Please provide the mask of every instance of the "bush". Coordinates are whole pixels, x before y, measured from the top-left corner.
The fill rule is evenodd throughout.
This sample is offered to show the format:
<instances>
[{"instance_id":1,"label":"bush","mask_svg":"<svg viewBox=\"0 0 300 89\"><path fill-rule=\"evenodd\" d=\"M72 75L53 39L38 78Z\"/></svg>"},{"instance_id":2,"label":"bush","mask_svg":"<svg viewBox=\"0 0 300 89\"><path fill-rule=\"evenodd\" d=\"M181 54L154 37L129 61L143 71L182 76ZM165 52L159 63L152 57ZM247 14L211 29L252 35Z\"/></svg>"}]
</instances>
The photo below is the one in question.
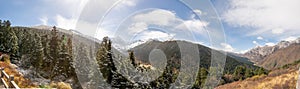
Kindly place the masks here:
<instances>
[{"instance_id":1,"label":"bush","mask_svg":"<svg viewBox=\"0 0 300 89\"><path fill-rule=\"evenodd\" d=\"M70 85L70 84L62 82L60 82L57 84L57 88L60 89L72 89Z\"/></svg>"},{"instance_id":2,"label":"bush","mask_svg":"<svg viewBox=\"0 0 300 89\"><path fill-rule=\"evenodd\" d=\"M4 59L4 62L8 64L12 63L10 61L10 57L7 55L3 55Z\"/></svg>"}]
</instances>

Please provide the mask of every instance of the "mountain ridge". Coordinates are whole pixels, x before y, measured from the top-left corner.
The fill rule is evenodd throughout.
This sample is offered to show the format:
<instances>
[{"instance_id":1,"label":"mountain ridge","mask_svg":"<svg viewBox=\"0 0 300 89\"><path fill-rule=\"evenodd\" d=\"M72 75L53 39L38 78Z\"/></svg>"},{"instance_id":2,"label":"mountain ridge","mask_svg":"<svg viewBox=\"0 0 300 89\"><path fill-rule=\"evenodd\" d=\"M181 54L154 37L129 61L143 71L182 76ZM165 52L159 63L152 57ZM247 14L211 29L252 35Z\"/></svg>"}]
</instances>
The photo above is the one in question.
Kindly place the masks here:
<instances>
[{"instance_id":1,"label":"mountain ridge","mask_svg":"<svg viewBox=\"0 0 300 89\"><path fill-rule=\"evenodd\" d=\"M142 61L150 63L147 61L151 52L151 50L156 49L161 49L165 54L166 55L173 55L172 53L181 55L180 54L180 50L178 47L176 42L184 42L187 44L192 44L197 45L200 57L200 61L201 60L203 64L201 67L203 67L208 68L210 64L210 59L212 55L211 51L213 50L218 52L222 52L202 45L186 41L176 40L172 40L174 41L165 41L163 42L159 41L155 41L147 42L143 44L137 46L131 49L130 50L134 51L136 58ZM234 63L231 65L239 65L239 63L242 65L254 66L250 62L240 61L239 59L235 59L234 55L229 56L228 54L226 57L226 62L230 61L234 61L238 63ZM167 49L170 47L172 49ZM188 56L192 56L194 55L190 55ZM180 58L180 56L177 57ZM235 69L230 69L233 70ZM184 58L183 56L182 58Z\"/></svg>"},{"instance_id":2,"label":"mountain ridge","mask_svg":"<svg viewBox=\"0 0 300 89\"><path fill-rule=\"evenodd\" d=\"M274 46L270 46L266 45L267 46L261 46L263 47L260 46L253 48L247 52L241 55L243 57L245 57L249 59L256 64L259 65L263 64L263 62L267 61L269 56L274 54L275 53L279 50L284 49L290 46L295 44L299 44L300 42L300 38L295 39L297 40L289 41L281 41L275 45ZM288 59L284 59L282 60L286 60Z\"/></svg>"}]
</instances>

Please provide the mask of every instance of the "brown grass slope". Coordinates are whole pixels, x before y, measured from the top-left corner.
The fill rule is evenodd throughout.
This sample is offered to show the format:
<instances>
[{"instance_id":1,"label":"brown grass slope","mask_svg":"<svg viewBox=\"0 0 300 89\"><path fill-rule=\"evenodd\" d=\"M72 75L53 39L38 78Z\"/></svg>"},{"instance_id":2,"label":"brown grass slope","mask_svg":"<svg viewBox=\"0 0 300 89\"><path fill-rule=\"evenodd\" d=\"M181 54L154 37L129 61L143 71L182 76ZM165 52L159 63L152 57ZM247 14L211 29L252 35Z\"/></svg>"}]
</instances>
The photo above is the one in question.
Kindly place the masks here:
<instances>
[{"instance_id":1,"label":"brown grass slope","mask_svg":"<svg viewBox=\"0 0 300 89\"><path fill-rule=\"evenodd\" d=\"M259 65L267 69L274 69L284 65L287 64L291 63L295 61L299 60L300 56L300 44L293 44L286 48L282 49L279 50L274 52L274 53L270 55L263 59L265 60L260 63L259 64Z\"/></svg>"},{"instance_id":2,"label":"brown grass slope","mask_svg":"<svg viewBox=\"0 0 300 89\"><path fill-rule=\"evenodd\" d=\"M215 89L296 89L296 85L299 74L299 72L298 70L300 66L300 61L296 61L298 62L295 62L273 70L267 75L255 76L242 81L232 82L234 83L227 84L220 86L219 86Z\"/></svg>"}]
</instances>

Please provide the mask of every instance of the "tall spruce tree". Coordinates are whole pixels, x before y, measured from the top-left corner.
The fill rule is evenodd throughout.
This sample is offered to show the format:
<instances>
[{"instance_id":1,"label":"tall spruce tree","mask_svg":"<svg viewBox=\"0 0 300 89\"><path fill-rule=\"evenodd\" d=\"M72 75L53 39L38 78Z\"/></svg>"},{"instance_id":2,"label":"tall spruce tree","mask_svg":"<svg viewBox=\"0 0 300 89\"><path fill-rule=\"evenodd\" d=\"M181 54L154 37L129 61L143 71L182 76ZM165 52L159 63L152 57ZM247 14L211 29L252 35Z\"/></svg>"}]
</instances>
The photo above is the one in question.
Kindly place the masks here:
<instances>
[{"instance_id":1,"label":"tall spruce tree","mask_svg":"<svg viewBox=\"0 0 300 89\"><path fill-rule=\"evenodd\" d=\"M38 70L42 68L42 65L44 57L44 53L42 44L41 39L41 37L37 34L35 34L34 37L33 41L34 40L33 48L34 48L31 55L32 55L31 58L31 63L34 67L36 70L36 72L40 71Z\"/></svg>"},{"instance_id":2,"label":"tall spruce tree","mask_svg":"<svg viewBox=\"0 0 300 89\"><path fill-rule=\"evenodd\" d=\"M137 66L137 62L136 64L135 57L133 51L129 51L129 58L131 62L131 63L136 69Z\"/></svg>"},{"instance_id":3,"label":"tall spruce tree","mask_svg":"<svg viewBox=\"0 0 300 89\"><path fill-rule=\"evenodd\" d=\"M108 37L104 37L101 44L100 43L100 47L98 51L97 52L97 59L96 57L99 66L100 68L100 70L103 75L103 76L106 80L106 82L110 84L112 81L113 73L111 72L116 71L116 68L112 60L114 59L112 59L111 42Z\"/></svg>"},{"instance_id":4,"label":"tall spruce tree","mask_svg":"<svg viewBox=\"0 0 300 89\"><path fill-rule=\"evenodd\" d=\"M49 36L46 34L47 35L43 35L42 38L42 44L43 48L44 58L43 65L42 65L44 69L49 69L50 64L51 66L51 60L52 62L50 54L49 37L48 39ZM47 70L45 71L50 71L48 70Z\"/></svg>"},{"instance_id":5,"label":"tall spruce tree","mask_svg":"<svg viewBox=\"0 0 300 89\"><path fill-rule=\"evenodd\" d=\"M75 70L73 64L73 47L71 38L68 38L67 43L67 52L69 57L70 58L66 59L67 63L66 69L67 68L66 70L68 77L76 75Z\"/></svg>"},{"instance_id":6,"label":"tall spruce tree","mask_svg":"<svg viewBox=\"0 0 300 89\"><path fill-rule=\"evenodd\" d=\"M55 66L57 69L58 70L54 71L55 75L61 74L66 77L68 77L67 71L68 71L70 66L69 65L69 60L71 60L71 58L68 52L68 48L66 42L67 44L67 39L65 35L64 34L61 38L61 45L59 53L59 57Z\"/></svg>"},{"instance_id":7,"label":"tall spruce tree","mask_svg":"<svg viewBox=\"0 0 300 89\"><path fill-rule=\"evenodd\" d=\"M1 22L0 33L0 38L1 42L0 47L0 51L8 54L11 56L11 59L17 59L19 47L18 46L18 39L14 31L15 30L12 30L10 26L11 24L9 20L3 22Z\"/></svg>"},{"instance_id":8,"label":"tall spruce tree","mask_svg":"<svg viewBox=\"0 0 300 89\"><path fill-rule=\"evenodd\" d=\"M54 26L51 32L51 38L49 43L50 49L50 55L51 55L50 57L51 61L50 66L50 70L51 72L50 77L51 81L53 77L56 76L55 71L58 71L58 68L55 66L58 65L58 61L57 61L59 57L59 53L60 47L59 45L60 41L58 34L57 28Z\"/></svg>"}]
</instances>

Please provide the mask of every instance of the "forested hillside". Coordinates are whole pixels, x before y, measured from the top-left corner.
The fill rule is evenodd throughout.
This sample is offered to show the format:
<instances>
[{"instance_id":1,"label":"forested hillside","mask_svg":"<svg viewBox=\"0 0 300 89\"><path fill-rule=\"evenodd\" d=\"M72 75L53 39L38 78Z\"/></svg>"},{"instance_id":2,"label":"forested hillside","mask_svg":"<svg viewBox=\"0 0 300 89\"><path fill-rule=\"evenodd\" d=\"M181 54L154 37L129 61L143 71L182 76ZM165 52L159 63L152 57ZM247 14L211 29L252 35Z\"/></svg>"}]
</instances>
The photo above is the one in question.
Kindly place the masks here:
<instances>
[{"instance_id":1,"label":"forested hillside","mask_svg":"<svg viewBox=\"0 0 300 89\"><path fill-rule=\"evenodd\" d=\"M72 57L73 59L72 52L72 35L70 34L62 33L57 30L55 26L51 29L37 29L25 27L10 27L11 23L9 21L5 21L2 23L1 21L0 38L0 51L4 54L9 54L11 62L17 65L22 69L27 70L32 70L30 75L24 75L31 78L39 78L48 79L51 81L65 81L69 79L75 80L69 83L79 84L78 83L74 69L72 66ZM73 87L79 87L78 85ZM38 82L40 81L35 81Z\"/></svg>"},{"instance_id":2,"label":"forested hillside","mask_svg":"<svg viewBox=\"0 0 300 89\"><path fill-rule=\"evenodd\" d=\"M25 77L27 77L37 84L37 86L43 87L55 82L62 82L69 83L74 88L109 88L111 84L115 88L170 88L173 83L178 83L177 79L180 73L180 67L186 65L194 65L192 64L187 64L181 65L180 60L188 60L188 58L193 58L194 55L186 55L185 57L181 57L177 42L182 42L186 44L192 44L185 41L169 41L163 42L157 41L147 42L136 47L128 51L129 55L125 55L113 47L112 48L112 43L108 37L103 38L102 42L81 34L75 34L70 30L65 30L54 27L52 28L40 28L18 27L11 27L9 21L5 21L1 23L0 38L0 52L8 55L11 57L10 61L19 67L18 69L23 71ZM262 68L246 63L241 62L234 58L227 55L227 58L223 74L221 77L220 85L235 81L242 80L255 75L267 74L267 71ZM210 74L209 69L215 70L218 68L210 68L211 63L210 62L212 49L201 45L196 44L199 49L200 64L195 81L190 81L189 78L184 78L190 76L190 74L181 74L182 78L180 81L189 81L193 83L189 84L178 84L182 87L191 87L195 88L208 87L204 85L207 77ZM155 68L148 61L149 53L155 48L162 49L166 56L167 65L162 69ZM142 76L157 76L155 77L144 77ZM222 52L214 50L219 53L223 53ZM145 81L147 80L153 80L151 81Z\"/></svg>"},{"instance_id":3,"label":"forested hillside","mask_svg":"<svg viewBox=\"0 0 300 89\"><path fill-rule=\"evenodd\" d=\"M186 55L182 57L180 49L178 44L180 43L184 44L194 44L189 42L185 41L168 41L162 42L154 40L147 42L131 49L135 53L136 59L142 62L143 63L149 63L149 58L150 54L153 49L158 49L162 50L165 54L168 60L171 59L176 60L176 62L172 64L175 64L173 65L179 64L176 66L180 66L180 60L190 60L187 58L194 58L192 57L185 57L188 56L196 56L194 55ZM242 80L255 75L267 74L267 71L262 68L253 65L248 63L248 62L245 63L238 61L240 59L236 59L229 56L227 56L226 59L224 71L222 77L220 81L220 85L228 83L235 81ZM193 45L197 45L199 53L200 61L199 69L197 78L195 87L204 87L204 83L206 78L209 73L210 64L211 62L212 50L215 50L198 44ZM189 64L192 65L194 64Z\"/></svg>"}]
</instances>

